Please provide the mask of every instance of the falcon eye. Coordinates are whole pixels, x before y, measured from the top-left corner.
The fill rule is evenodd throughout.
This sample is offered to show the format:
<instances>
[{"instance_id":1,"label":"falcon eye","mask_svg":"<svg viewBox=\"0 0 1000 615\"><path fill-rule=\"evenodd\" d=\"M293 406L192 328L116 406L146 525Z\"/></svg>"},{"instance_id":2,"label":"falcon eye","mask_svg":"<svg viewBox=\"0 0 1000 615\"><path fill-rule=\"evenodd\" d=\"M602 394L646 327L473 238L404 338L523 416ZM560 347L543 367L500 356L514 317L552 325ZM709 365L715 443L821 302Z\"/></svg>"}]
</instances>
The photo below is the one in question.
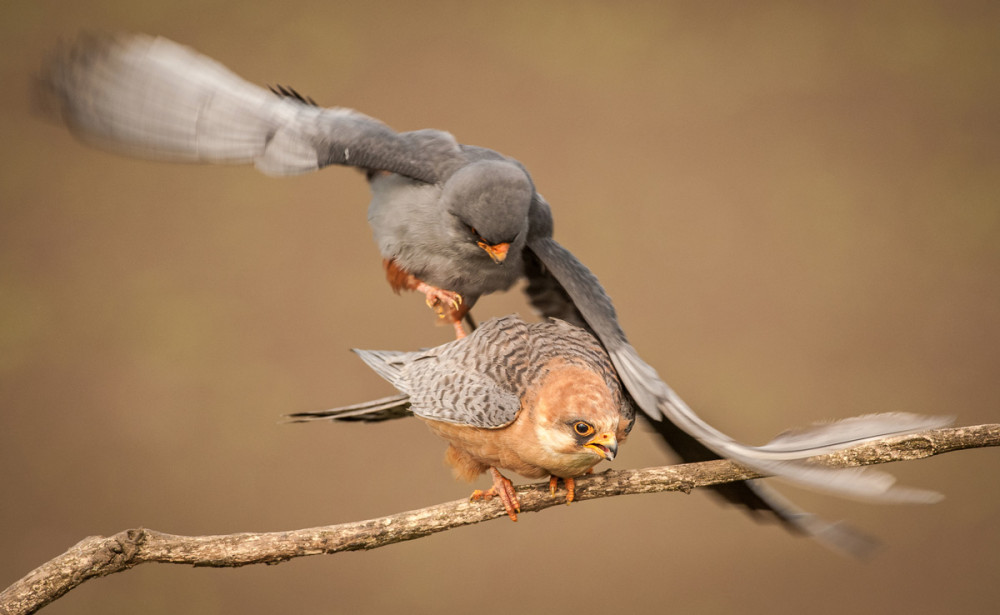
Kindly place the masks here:
<instances>
[{"instance_id":1,"label":"falcon eye","mask_svg":"<svg viewBox=\"0 0 1000 615\"><path fill-rule=\"evenodd\" d=\"M580 436L588 436L594 433L594 428L588 423L583 421L579 421L573 424L573 429L576 434Z\"/></svg>"}]
</instances>

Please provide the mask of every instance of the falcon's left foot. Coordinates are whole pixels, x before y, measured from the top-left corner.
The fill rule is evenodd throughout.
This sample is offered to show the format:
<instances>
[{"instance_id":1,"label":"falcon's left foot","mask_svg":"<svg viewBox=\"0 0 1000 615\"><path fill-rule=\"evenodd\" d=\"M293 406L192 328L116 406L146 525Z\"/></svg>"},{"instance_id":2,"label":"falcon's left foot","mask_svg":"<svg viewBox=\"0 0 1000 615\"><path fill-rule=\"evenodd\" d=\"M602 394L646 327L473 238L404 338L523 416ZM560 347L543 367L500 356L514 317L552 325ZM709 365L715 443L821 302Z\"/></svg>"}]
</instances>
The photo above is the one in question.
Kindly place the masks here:
<instances>
[{"instance_id":1,"label":"falcon's left foot","mask_svg":"<svg viewBox=\"0 0 1000 615\"><path fill-rule=\"evenodd\" d=\"M575 497L575 478L563 478L567 493L566 498L566 503L567 505L574 501ZM556 493L558 485L559 477L552 475L550 477L549 484L550 494L554 497Z\"/></svg>"},{"instance_id":2,"label":"falcon's left foot","mask_svg":"<svg viewBox=\"0 0 1000 615\"><path fill-rule=\"evenodd\" d=\"M567 505L575 500L575 477L563 478L563 479L567 492ZM549 485L550 493L553 497L555 496L560 478L554 475L550 475ZM594 472L593 468L589 468L583 475L588 475Z\"/></svg>"},{"instance_id":3,"label":"falcon's left foot","mask_svg":"<svg viewBox=\"0 0 1000 615\"><path fill-rule=\"evenodd\" d=\"M492 467L490 469L493 478L494 486L487 490L475 490L469 500L490 500L494 497L499 497L504 506L506 512L512 521L517 521L517 512L520 512L520 505L515 492L512 482L501 474L496 468Z\"/></svg>"}]
</instances>

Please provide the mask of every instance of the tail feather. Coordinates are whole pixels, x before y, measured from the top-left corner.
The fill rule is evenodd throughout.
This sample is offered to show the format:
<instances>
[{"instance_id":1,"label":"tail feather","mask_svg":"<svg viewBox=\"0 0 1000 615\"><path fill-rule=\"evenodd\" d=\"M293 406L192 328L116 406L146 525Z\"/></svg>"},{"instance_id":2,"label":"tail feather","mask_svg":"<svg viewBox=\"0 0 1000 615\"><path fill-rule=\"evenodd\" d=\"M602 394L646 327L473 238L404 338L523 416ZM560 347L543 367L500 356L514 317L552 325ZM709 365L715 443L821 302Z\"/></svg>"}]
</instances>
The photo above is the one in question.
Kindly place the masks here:
<instances>
[{"instance_id":1,"label":"tail feather","mask_svg":"<svg viewBox=\"0 0 1000 615\"><path fill-rule=\"evenodd\" d=\"M405 394L391 396L351 405L343 406L327 410L299 412L286 415L290 420L286 422L296 423L326 420L378 422L411 416L409 396Z\"/></svg>"}]
</instances>

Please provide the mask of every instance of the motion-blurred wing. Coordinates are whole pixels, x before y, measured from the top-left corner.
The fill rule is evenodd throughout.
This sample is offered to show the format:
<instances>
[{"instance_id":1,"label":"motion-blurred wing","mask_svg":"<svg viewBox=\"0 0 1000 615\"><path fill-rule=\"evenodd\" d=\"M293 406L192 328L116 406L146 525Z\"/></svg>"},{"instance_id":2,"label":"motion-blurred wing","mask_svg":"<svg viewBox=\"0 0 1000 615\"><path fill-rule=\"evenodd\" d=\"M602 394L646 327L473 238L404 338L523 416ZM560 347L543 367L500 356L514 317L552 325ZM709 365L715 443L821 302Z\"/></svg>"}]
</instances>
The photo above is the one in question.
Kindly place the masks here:
<instances>
[{"instance_id":1,"label":"motion-blurred wing","mask_svg":"<svg viewBox=\"0 0 1000 615\"><path fill-rule=\"evenodd\" d=\"M344 108L318 108L300 97L278 95L244 81L220 63L167 39L124 34L105 36L83 36L73 44L62 48L49 60L38 81L37 96L40 108L64 121L77 136L86 142L129 156L170 161L239 164L253 164L262 172L273 175L289 175L312 171L333 164L388 171L436 184L461 162L461 149L450 134L432 129L398 134L386 125L357 111Z\"/></svg>"},{"instance_id":2,"label":"motion-blurred wing","mask_svg":"<svg viewBox=\"0 0 1000 615\"><path fill-rule=\"evenodd\" d=\"M706 423L692 411L639 355L628 342L618 323L614 307L596 277L568 251L549 237L535 236L529 240L528 246L548 272L556 279L582 316L607 349L626 388L646 416L656 423L666 420L711 452L769 474L777 475L825 491L883 501L910 502L931 502L940 499L937 494L921 490L893 487L893 477L884 473L860 469L832 469L803 464L802 459L842 449L866 440L947 425L952 419L945 417L930 417L901 413L854 418L845 423L831 423L820 428L812 428L800 437L779 438L773 445L754 447L741 444ZM681 455L700 452L699 447L682 446L678 449Z\"/></svg>"}]
</instances>

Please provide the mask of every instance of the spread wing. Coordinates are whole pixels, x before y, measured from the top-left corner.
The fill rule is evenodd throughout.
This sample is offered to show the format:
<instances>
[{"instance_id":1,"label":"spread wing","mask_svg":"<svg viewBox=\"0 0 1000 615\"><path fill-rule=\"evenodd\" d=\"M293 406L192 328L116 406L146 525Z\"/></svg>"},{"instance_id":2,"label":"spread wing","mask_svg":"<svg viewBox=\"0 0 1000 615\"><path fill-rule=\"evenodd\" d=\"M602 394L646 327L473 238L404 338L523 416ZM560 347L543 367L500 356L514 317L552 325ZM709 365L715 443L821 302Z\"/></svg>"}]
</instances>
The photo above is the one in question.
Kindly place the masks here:
<instances>
[{"instance_id":1,"label":"spread wing","mask_svg":"<svg viewBox=\"0 0 1000 615\"><path fill-rule=\"evenodd\" d=\"M544 274L553 277L577 311L606 347L626 388L644 414L656 425L666 420L673 426L661 431L686 459L705 455L706 451L735 461L769 474L778 475L821 490L884 501L915 502L936 501L940 497L927 491L894 487L892 477L884 473L853 469L830 469L803 464L803 459L841 449L860 442L890 435L938 427L950 423L950 418L898 413L855 418L845 423L831 423L764 446L749 446L739 443L706 423L660 378L655 370L643 360L629 343L618 323L614 307L596 277L568 251L549 237L540 234L529 238L528 246L543 267ZM549 292L548 299L558 296Z\"/></svg>"},{"instance_id":2,"label":"spread wing","mask_svg":"<svg viewBox=\"0 0 1000 615\"><path fill-rule=\"evenodd\" d=\"M388 171L433 184L447 177L464 159L463 150L447 132L432 130L398 133L379 121L347 108L321 108L291 91L282 89L281 96L247 82L221 64L189 48L163 38L124 34L82 36L73 44L60 49L49 59L36 84L37 105L45 112L62 120L83 141L129 156L181 162L251 164L270 175L289 175L312 171L333 164Z\"/></svg>"},{"instance_id":3,"label":"spread wing","mask_svg":"<svg viewBox=\"0 0 1000 615\"><path fill-rule=\"evenodd\" d=\"M619 325L613 304L595 276L567 250L552 239L548 206L540 199L533 212L539 232L529 238L525 269L529 283L525 289L532 304L543 313L582 323L597 336L608 351L626 389L660 436L686 463L725 457L769 474L777 475L820 490L884 501L924 503L937 501L941 496L932 492L893 486L891 475L859 469L831 469L805 465L802 459L883 436L939 427L951 422L951 418L898 413L863 416L783 434L761 448L738 443L701 420L635 351ZM816 539L832 549L861 558L871 553L877 542L843 523L830 523L795 506L759 481L745 481L712 487L715 493L753 514L771 516L791 530Z\"/></svg>"}]
</instances>

